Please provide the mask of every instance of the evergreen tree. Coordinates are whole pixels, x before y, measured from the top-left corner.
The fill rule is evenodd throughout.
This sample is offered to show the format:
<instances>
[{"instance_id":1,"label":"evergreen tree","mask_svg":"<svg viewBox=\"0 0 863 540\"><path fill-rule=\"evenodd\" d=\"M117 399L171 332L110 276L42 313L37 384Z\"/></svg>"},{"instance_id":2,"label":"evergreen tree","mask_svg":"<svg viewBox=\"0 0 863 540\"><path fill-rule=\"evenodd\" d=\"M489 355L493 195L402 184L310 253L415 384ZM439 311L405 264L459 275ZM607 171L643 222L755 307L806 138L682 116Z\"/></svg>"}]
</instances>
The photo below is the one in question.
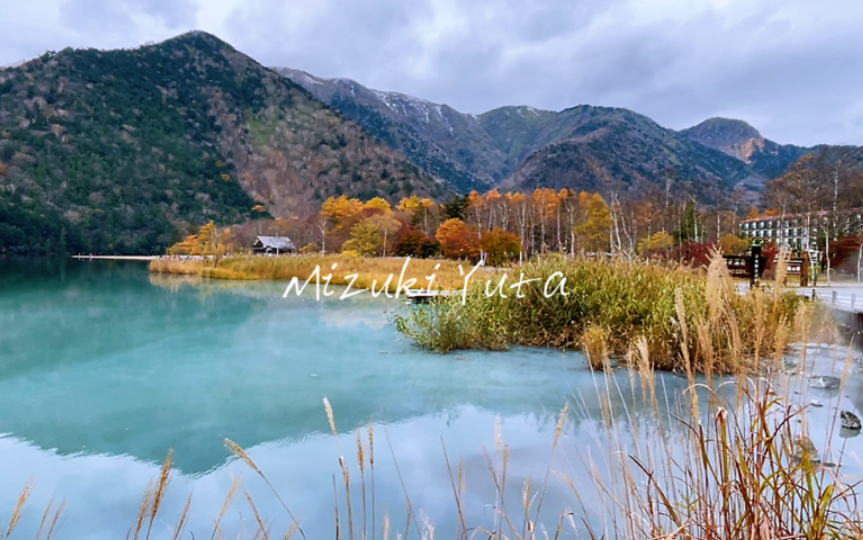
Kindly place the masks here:
<instances>
[{"instance_id":1,"label":"evergreen tree","mask_svg":"<svg viewBox=\"0 0 863 540\"><path fill-rule=\"evenodd\" d=\"M450 202L446 203L441 206L441 217L443 220L452 219L458 219L464 221L466 220L466 211L470 204L468 196L455 196Z\"/></svg>"},{"instance_id":2,"label":"evergreen tree","mask_svg":"<svg viewBox=\"0 0 863 540\"><path fill-rule=\"evenodd\" d=\"M703 235L703 227L700 221L698 212L694 200L689 200L685 207L679 230L675 234L675 238L679 244L684 244L688 242L700 242Z\"/></svg>"}]
</instances>

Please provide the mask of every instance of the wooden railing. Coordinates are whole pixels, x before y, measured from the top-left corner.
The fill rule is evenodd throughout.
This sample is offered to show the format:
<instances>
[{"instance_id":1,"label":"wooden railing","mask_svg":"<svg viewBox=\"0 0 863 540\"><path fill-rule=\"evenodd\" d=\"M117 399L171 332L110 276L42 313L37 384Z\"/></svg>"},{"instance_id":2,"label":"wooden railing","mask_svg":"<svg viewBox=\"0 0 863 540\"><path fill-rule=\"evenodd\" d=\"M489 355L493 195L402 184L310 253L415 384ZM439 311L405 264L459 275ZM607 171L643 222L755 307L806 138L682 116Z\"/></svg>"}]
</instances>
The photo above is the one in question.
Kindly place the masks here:
<instances>
[{"instance_id":1,"label":"wooden railing","mask_svg":"<svg viewBox=\"0 0 863 540\"><path fill-rule=\"evenodd\" d=\"M807 296L813 299L818 299L837 309L859 313L863 313L863 297L858 298L858 293L843 293L834 289L830 290L822 290L814 289L797 289L798 294Z\"/></svg>"}]
</instances>

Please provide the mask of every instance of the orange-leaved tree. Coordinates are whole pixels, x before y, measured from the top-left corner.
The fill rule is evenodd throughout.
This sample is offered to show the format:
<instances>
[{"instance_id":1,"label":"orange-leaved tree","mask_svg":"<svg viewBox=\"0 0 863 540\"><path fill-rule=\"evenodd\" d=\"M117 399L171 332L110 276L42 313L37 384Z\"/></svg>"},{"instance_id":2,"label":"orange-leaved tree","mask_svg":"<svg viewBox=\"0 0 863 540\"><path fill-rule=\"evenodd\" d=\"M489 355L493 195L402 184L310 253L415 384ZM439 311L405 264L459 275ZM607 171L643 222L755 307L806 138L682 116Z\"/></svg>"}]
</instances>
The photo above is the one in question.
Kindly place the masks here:
<instances>
[{"instance_id":1,"label":"orange-leaved tree","mask_svg":"<svg viewBox=\"0 0 863 540\"><path fill-rule=\"evenodd\" d=\"M219 234L214 222L212 221L202 227L198 235L198 239L201 250L199 254L206 258L212 258L214 267L216 267L219 261L225 254L227 250L223 235ZM230 235L230 231L228 228L227 235Z\"/></svg>"},{"instance_id":2,"label":"orange-leaved tree","mask_svg":"<svg viewBox=\"0 0 863 540\"><path fill-rule=\"evenodd\" d=\"M436 239L440 242L443 255L448 258L475 260L478 256L479 248L479 239L475 229L457 218L450 218L443 223L439 228L436 235Z\"/></svg>"}]
</instances>

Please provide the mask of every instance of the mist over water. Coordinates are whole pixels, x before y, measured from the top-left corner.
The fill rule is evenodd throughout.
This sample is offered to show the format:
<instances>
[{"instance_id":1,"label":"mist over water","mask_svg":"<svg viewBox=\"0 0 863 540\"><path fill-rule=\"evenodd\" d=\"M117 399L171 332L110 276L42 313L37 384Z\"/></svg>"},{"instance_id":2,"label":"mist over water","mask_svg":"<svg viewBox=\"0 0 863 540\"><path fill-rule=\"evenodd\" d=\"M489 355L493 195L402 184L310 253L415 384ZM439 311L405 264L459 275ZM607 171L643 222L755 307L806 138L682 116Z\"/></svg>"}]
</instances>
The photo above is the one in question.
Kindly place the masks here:
<instances>
[{"instance_id":1,"label":"mist over water","mask_svg":"<svg viewBox=\"0 0 863 540\"><path fill-rule=\"evenodd\" d=\"M442 355L417 350L395 333L390 314L408 308L402 301L361 295L347 300L282 297L286 283L208 281L149 275L144 263L9 261L0 263L0 518L7 519L23 486L31 482L35 488L19 531L20 538L33 537L51 498L68 504L57 538L121 538L133 527L147 483L154 479L169 449L174 449L175 471L153 538L169 537L189 493L194 494L189 529L199 538L208 537L234 477L239 475L259 510L280 536L288 527L290 518L260 478L223 447L225 437L245 447L302 523L309 538L333 537L333 476L345 520L344 491L338 459L342 454L350 465L357 514L360 477L355 430L360 429L368 453L367 424L375 425L377 527L387 511L396 527L405 527L405 492L444 537L455 533L457 516L443 445L454 470L464 462L467 490L465 504L471 523L491 525L497 501L486 457L497 463L495 425L499 416L503 441L510 446L508 479L512 508L520 508L521 484L530 476L538 485L546 475L558 415L569 400L572 413L556 455L543 514L553 530L562 509L583 510L560 474L589 489L589 462L603 459L602 400L610 400L621 421L647 427L636 437L651 434L656 415L632 404L640 389L621 369L610 388L602 375L591 373L582 353L524 349L495 353L471 351ZM227 512L222 527L228 538L255 529L249 506L239 499ZM671 405L682 395L686 379L664 374L658 382ZM333 436L322 404L325 397L332 403L339 435ZM819 391L825 406L857 400ZM859 375L854 374L845 394L859 393ZM603 513L599 507L587 510L591 521ZM827 407L812 414L826 415Z\"/></svg>"}]
</instances>

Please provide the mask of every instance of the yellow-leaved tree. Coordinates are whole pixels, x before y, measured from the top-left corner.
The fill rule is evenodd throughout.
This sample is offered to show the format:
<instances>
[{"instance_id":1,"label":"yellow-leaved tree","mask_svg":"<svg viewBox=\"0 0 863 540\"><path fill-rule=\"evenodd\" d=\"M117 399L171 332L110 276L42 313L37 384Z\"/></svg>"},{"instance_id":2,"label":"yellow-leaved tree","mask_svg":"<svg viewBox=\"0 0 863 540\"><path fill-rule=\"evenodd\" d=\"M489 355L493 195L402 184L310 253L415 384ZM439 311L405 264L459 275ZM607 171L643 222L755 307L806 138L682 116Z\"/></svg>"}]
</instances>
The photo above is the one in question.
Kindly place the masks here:
<instances>
[{"instance_id":1,"label":"yellow-leaved tree","mask_svg":"<svg viewBox=\"0 0 863 540\"><path fill-rule=\"evenodd\" d=\"M388 201L380 197L375 197L366 202L363 209L379 213L387 214L391 214L392 210L391 206Z\"/></svg>"},{"instance_id":2,"label":"yellow-leaved tree","mask_svg":"<svg viewBox=\"0 0 863 540\"><path fill-rule=\"evenodd\" d=\"M226 229L220 234L214 222L210 221L207 225L202 226L197 234L189 236L181 242L175 244L168 248L167 253L170 255L185 255L200 256L206 259L212 259L215 268L222 257L226 254L228 250L227 246L231 237L230 229Z\"/></svg>"},{"instance_id":3,"label":"yellow-leaved tree","mask_svg":"<svg viewBox=\"0 0 863 540\"><path fill-rule=\"evenodd\" d=\"M719 242L719 248L722 253L726 255L736 255L745 254L751 246L751 239L740 237L732 233L728 233L721 238Z\"/></svg>"},{"instance_id":4,"label":"yellow-leaved tree","mask_svg":"<svg viewBox=\"0 0 863 540\"><path fill-rule=\"evenodd\" d=\"M351 229L351 234L349 239L343 244L342 249L344 253L353 253L365 256L372 256L378 254L384 241L384 237L377 225L369 220L365 220L354 225Z\"/></svg>"},{"instance_id":5,"label":"yellow-leaved tree","mask_svg":"<svg viewBox=\"0 0 863 540\"><path fill-rule=\"evenodd\" d=\"M322 209L321 214L333 223L337 229L350 224L355 217L362 212L364 205L359 199L349 198L344 194L337 198L331 197L326 200L322 205Z\"/></svg>"},{"instance_id":6,"label":"yellow-leaved tree","mask_svg":"<svg viewBox=\"0 0 863 540\"><path fill-rule=\"evenodd\" d=\"M582 224L575 227L575 232L579 239L583 249L589 252L607 252L610 248L610 233L612 222L610 209L599 194L588 195L582 194L579 201L586 211L586 219Z\"/></svg>"},{"instance_id":7,"label":"yellow-leaved tree","mask_svg":"<svg viewBox=\"0 0 863 540\"><path fill-rule=\"evenodd\" d=\"M640 254L644 255L670 249L674 246L674 239L671 235L664 231L660 231L642 239L639 243L638 250Z\"/></svg>"}]
</instances>

